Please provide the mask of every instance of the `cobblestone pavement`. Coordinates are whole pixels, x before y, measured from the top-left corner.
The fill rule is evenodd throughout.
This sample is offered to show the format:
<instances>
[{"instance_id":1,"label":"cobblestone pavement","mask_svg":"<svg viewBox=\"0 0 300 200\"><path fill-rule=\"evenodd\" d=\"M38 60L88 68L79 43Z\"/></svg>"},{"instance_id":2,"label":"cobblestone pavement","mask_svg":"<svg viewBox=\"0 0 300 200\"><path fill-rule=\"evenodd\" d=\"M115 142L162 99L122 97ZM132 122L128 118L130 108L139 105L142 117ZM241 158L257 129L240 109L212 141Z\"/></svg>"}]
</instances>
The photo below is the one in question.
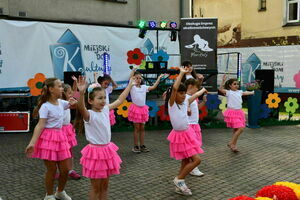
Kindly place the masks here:
<instances>
[{"instance_id":1,"label":"cobblestone pavement","mask_svg":"<svg viewBox=\"0 0 300 200\"><path fill-rule=\"evenodd\" d=\"M254 196L261 187L272 184L277 181L288 181L300 183L300 125L296 126L265 127L258 129L246 129L239 141L239 148L241 152L237 154L230 152L226 145L231 135L231 129L209 129L203 130L203 141L205 153L201 156L202 162L199 169L205 173L205 177L197 177L187 176L186 181L194 195L190 197L180 196L174 192L174 186L172 181L178 170L180 162L170 158L167 137L169 130L146 131L146 145L152 150L148 153L137 154L131 153L132 141L132 132L114 132L111 139L120 147L119 153L123 161L121 174L110 177L110 184L109 199L118 200L142 200L146 199L157 200L178 200L182 199L190 200L194 199L205 200L225 200L231 197L242 195ZM1 174L0 197L4 200L42 200L45 194L43 174L45 170L42 161L35 159L29 159L25 157L24 150L31 137L28 133L0 134L0 164ZM79 180L68 180L66 190L74 200L88 200L89 181L86 177ZM80 172L81 168L79 164L80 151L86 143L84 136L78 136L79 145L75 149L75 169Z\"/></svg>"}]
</instances>

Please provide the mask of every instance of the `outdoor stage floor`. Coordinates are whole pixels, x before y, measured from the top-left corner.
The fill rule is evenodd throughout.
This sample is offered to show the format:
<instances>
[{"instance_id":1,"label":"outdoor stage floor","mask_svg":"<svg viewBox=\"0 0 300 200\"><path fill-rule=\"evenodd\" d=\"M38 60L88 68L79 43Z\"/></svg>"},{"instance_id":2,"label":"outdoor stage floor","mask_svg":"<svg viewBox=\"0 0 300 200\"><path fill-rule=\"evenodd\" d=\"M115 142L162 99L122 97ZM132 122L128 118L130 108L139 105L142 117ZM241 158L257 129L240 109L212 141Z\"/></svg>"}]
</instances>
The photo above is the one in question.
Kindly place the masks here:
<instances>
[{"instance_id":1,"label":"outdoor stage floor","mask_svg":"<svg viewBox=\"0 0 300 200\"><path fill-rule=\"evenodd\" d=\"M112 139L119 147L119 153L123 161L120 175L110 177L109 199L120 200L138 200L151 199L178 200L182 199L225 200L240 195L248 195L253 197L260 188L278 181L286 181L300 183L300 144L300 125L294 126L281 126L265 127L258 129L246 129L239 142L240 153L236 154L230 152L226 145L231 135L231 129L203 129L203 141L205 153L201 156L202 160L200 170L205 173L205 177L197 177L187 176L186 182L193 192L193 196L189 197L180 196L174 192L173 178L177 174L180 162L170 158L168 142L166 138L169 132L168 130L152 131L146 131L146 144L150 149L150 153L135 154L131 152L132 144L132 132L112 132ZM44 183L44 167L42 161L35 159L29 159L25 157L24 150L31 137L30 133L17 133L15 134L0 134L0 168L1 176L0 197L4 200L42 200L45 194ZM87 200L90 182L86 177L79 180L69 180L66 187L67 193L75 200ZM81 169L79 162L80 151L87 142L83 136L78 136L79 145L75 149L75 168L79 173Z\"/></svg>"}]
</instances>

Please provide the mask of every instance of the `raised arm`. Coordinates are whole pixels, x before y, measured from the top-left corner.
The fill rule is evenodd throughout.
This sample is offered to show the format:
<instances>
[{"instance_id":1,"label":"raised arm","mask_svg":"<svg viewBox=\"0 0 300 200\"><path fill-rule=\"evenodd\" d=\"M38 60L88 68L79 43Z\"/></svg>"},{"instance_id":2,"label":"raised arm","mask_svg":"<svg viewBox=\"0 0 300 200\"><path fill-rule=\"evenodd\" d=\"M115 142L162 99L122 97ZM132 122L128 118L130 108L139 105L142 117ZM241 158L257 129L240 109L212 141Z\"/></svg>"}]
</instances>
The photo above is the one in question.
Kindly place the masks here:
<instances>
[{"instance_id":1,"label":"raised arm","mask_svg":"<svg viewBox=\"0 0 300 200\"><path fill-rule=\"evenodd\" d=\"M242 96L254 95L254 91L246 91L242 93Z\"/></svg>"},{"instance_id":2,"label":"raised arm","mask_svg":"<svg viewBox=\"0 0 300 200\"><path fill-rule=\"evenodd\" d=\"M34 150L34 146L41 133L45 126L47 119L45 118L40 118L37 125L35 126L33 134L29 144L28 145L25 150L25 152L28 157L30 157Z\"/></svg>"},{"instance_id":3,"label":"raised arm","mask_svg":"<svg viewBox=\"0 0 300 200\"><path fill-rule=\"evenodd\" d=\"M198 91L194 94L188 99L190 105L196 98L197 98L206 92L208 91L203 87L202 89Z\"/></svg>"},{"instance_id":4,"label":"raised arm","mask_svg":"<svg viewBox=\"0 0 300 200\"><path fill-rule=\"evenodd\" d=\"M165 75L163 74L159 75L159 76L154 84L155 85L150 86L148 89L150 91L156 89L160 82L160 79Z\"/></svg>"},{"instance_id":5,"label":"raised arm","mask_svg":"<svg viewBox=\"0 0 300 200\"><path fill-rule=\"evenodd\" d=\"M117 100L116 100L112 103L108 105L110 110L117 108L120 104L121 105L128 95L130 91L133 86L134 84L135 86L134 78L131 78L129 83L125 89L120 95Z\"/></svg>"},{"instance_id":6,"label":"raised arm","mask_svg":"<svg viewBox=\"0 0 300 200\"><path fill-rule=\"evenodd\" d=\"M182 79L183 77L187 72L187 70L185 70L185 69L181 67L180 70L180 72L174 84L173 85L173 86L170 98L169 100L170 106L174 106L173 105L175 101L176 94L179 87Z\"/></svg>"},{"instance_id":7,"label":"raised arm","mask_svg":"<svg viewBox=\"0 0 300 200\"><path fill-rule=\"evenodd\" d=\"M203 99L198 105L199 110L201 108L206 104L207 100L207 96L205 95L204 94Z\"/></svg>"},{"instance_id":8,"label":"raised arm","mask_svg":"<svg viewBox=\"0 0 300 200\"><path fill-rule=\"evenodd\" d=\"M226 77L227 79L226 74L224 74L222 80L221 85L220 83L219 91L224 95L226 95L226 90L224 89L224 85L226 81Z\"/></svg>"},{"instance_id":9,"label":"raised arm","mask_svg":"<svg viewBox=\"0 0 300 200\"><path fill-rule=\"evenodd\" d=\"M83 118L85 121L89 121L90 114L86 108L85 103L85 92L87 87L86 78L87 77L80 76L78 81L77 84L77 85L80 95L79 102L78 100L77 107L78 111L80 112L83 117Z\"/></svg>"},{"instance_id":10,"label":"raised arm","mask_svg":"<svg viewBox=\"0 0 300 200\"><path fill-rule=\"evenodd\" d=\"M131 79L133 76L137 68L138 67L134 66L133 67L130 73L129 79Z\"/></svg>"}]
</instances>

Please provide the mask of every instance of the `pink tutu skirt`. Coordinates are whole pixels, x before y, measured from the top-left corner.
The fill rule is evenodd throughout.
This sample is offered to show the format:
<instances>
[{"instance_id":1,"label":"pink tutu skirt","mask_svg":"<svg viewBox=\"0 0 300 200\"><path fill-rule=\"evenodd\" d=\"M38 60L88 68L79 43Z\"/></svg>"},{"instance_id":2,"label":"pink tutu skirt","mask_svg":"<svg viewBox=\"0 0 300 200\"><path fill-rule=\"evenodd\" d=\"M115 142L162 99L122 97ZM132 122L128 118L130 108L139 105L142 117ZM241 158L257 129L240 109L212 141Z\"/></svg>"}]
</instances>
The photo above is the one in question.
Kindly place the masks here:
<instances>
[{"instance_id":1,"label":"pink tutu skirt","mask_svg":"<svg viewBox=\"0 0 300 200\"><path fill-rule=\"evenodd\" d=\"M196 138L198 141L200 145L201 148L202 144L202 134L201 129L199 124L189 124L190 127L194 130Z\"/></svg>"},{"instance_id":2,"label":"pink tutu skirt","mask_svg":"<svg viewBox=\"0 0 300 200\"><path fill-rule=\"evenodd\" d=\"M110 110L109 114L110 124L112 127L116 122L115 117L114 110Z\"/></svg>"},{"instance_id":3,"label":"pink tutu skirt","mask_svg":"<svg viewBox=\"0 0 300 200\"><path fill-rule=\"evenodd\" d=\"M97 179L106 178L114 174L120 174L120 165L122 161L117 152L118 148L114 143L111 142L105 145L101 145L89 144L84 147L81 152L82 156L80 160L80 164L82 165L83 169L83 176L87 177L88 178Z\"/></svg>"},{"instance_id":4,"label":"pink tutu skirt","mask_svg":"<svg viewBox=\"0 0 300 200\"><path fill-rule=\"evenodd\" d=\"M78 145L77 144L75 129L74 129L72 124L71 123L67 125L63 125L62 127L62 131L67 135L67 138L71 148L74 146Z\"/></svg>"},{"instance_id":5,"label":"pink tutu skirt","mask_svg":"<svg viewBox=\"0 0 300 200\"><path fill-rule=\"evenodd\" d=\"M136 105L132 103L129 107L128 112L128 120L133 122L136 123L144 123L148 121L149 117L149 113L148 106L146 105L141 107Z\"/></svg>"},{"instance_id":6,"label":"pink tutu skirt","mask_svg":"<svg viewBox=\"0 0 300 200\"><path fill-rule=\"evenodd\" d=\"M34 151L31 157L34 158L38 158L43 160L56 161L61 161L67 159L71 157L70 148L66 134L62 131L62 129L49 128L45 128L42 132L34 146Z\"/></svg>"},{"instance_id":7,"label":"pink tutu skirt","mask_svg":"<svg viewBox=\"0 0 300 200\"><path fill-rule=\"evenodd\" d=\"M224 117L224 121L226 122L227 126L227 127L234 128L238 128L245 127L245 115L243 110L241 109L225 109L227 110L223 113Z\"/></svg>"},{"instance_id":8,"label":"pink tutu skirt","mask_svg":"<svg viewBox=\"0 0 300 200\"><path fill-rule=\"evenodd\" d=\"M196 135L193 129L189 127L187 130L179 131L177 131L173 129L170 133L167 138L170 142L170 157L177 159L175 160L180 160L191 157L191 156L205 152L201 149L199 142L196 138Z\"/></svg>"}]
</instances>

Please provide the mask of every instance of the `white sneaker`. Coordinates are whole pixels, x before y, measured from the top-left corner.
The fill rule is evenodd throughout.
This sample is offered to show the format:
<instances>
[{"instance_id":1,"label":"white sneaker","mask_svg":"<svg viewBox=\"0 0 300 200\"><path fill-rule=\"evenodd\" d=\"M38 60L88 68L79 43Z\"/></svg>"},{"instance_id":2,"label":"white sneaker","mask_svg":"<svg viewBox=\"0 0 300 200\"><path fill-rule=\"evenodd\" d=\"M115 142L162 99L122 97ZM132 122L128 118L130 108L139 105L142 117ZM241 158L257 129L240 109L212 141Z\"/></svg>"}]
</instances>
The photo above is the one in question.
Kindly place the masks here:
<instances>
[{"instance_id":1,"label":"white sneaker","mask_svg":"<svg viewBox=\"0 0 300 200\"><path fill-rule=\"evenodd\" d=\"M189 189L185 183L184 179L178 179L176 176L173 181L177 189L175 189L175 192L180 194L188 196L192 195L192 193L190 189Z\"/></svg>"},{"instance_id":2,"label":"white sneaker","mask_svg":"<svg viewBox=\"0 0 300 200\"><path fill-rule=\"evenodd\" d=\"M61 192L56 192L55 194L55 198L61 200L72 200L72 198L71 197L67 195L67 194L64 190Z\"/></svg>"},{"instance_id":3,"label":"white sneaker","mask_svg":"<svg viewBox=\"0 0 300 200\"><path fill-rule=\"evenodd\" d=\"M201 172L198 167L195 167L190 173L190 175L202 177L200 176L204 176L204 173Z\"/></svg>"},{"instance_id":4,"label":"white sneaker","mask_svg":"<svg viewBox=\"0 0 300 200\"><path fill-rule=\"evenodd\" d=\"M45 200L56 200L54 195L47 195L47 193L44 199Z\"/></svg>"}]
</instances>

